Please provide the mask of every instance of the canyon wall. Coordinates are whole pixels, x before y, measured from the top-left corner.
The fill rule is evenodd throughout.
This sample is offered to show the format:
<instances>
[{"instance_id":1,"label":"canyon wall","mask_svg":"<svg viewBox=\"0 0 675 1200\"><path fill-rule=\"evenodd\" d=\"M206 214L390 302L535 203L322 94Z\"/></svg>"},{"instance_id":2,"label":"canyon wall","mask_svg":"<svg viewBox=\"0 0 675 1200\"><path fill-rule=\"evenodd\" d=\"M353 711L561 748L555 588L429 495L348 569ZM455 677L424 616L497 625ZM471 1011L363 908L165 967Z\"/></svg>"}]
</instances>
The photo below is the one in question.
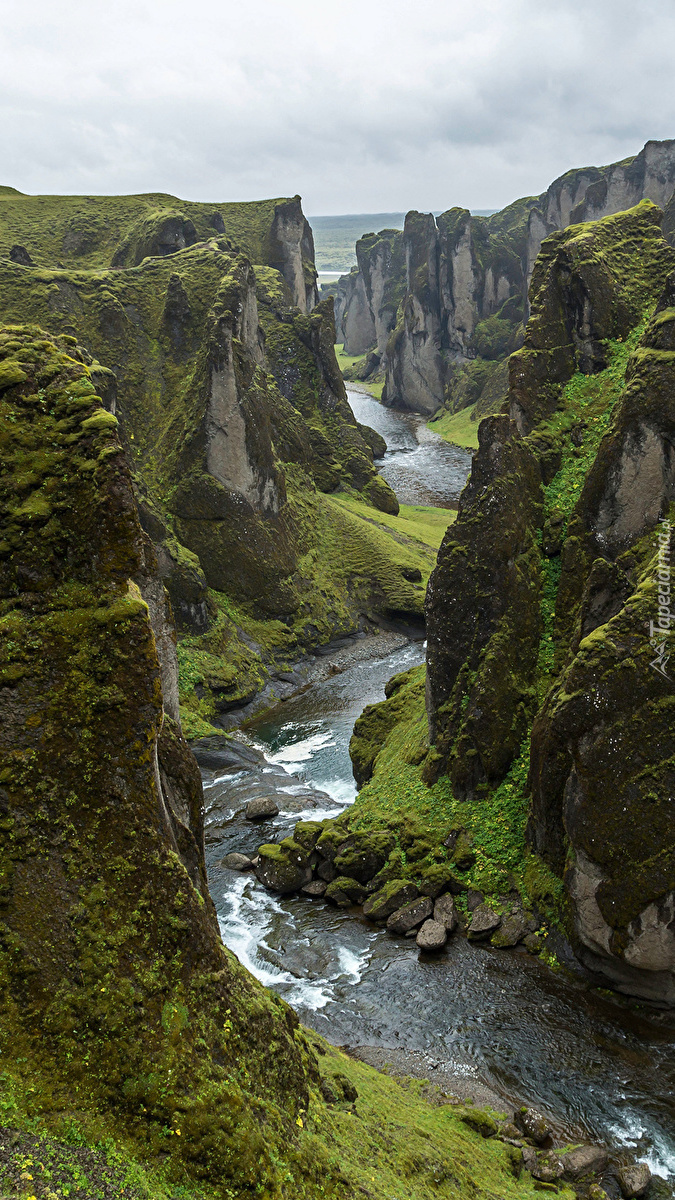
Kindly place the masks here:
<instances>
[{"instance_id":1,"label":"canyon wall","mask_svg":"<svg viewBox=\"0 0 675 1200\"><path fill-rule=\"evenodd\" d=\"M349 355L372 351L367 370L386 374L383 403L431 415L445 404L452 408L477 402L477 415L496 408L506 395L506 376L500 365L521 343L529 310L528 291L534 266L544 237L571 224L602 218L648 199L664 208L671 201L675 187L675 141L649 142L636 157L606 167L572 170L558 179L540 196L521 199L489 217L474 217L465 209L453 208L435 220L430 214L408 213L403 232L390 231L368 236L357 243L358 269L340 281L336 311L338 335ZM670 237L669 214L663 228Z\"/></svg>"},{"instance_id":2,"label":"canyon wall","mask_svg":"<svg viewBox=\"0 0 675 1200\"><path fill-rule=\"evenodd\" d=\"M675 340L675 253L661 235L661 211L646 200L635 209L551 235L543 243L531 284L532 310L522 349L510 358L510 411L481 423L480 444L455 524L448 529L427 594L428 644L427 703L431 745L423 770L428 782L447 775L457 797L476 803L529 761L529 784L523 768L518 776L530 797L529 844L564 881L576 954L589 968L627 994L674 1004L675 980L672 724L675 694L667 667L669 623L659 621L665 601L675 494Z\"/></svg>"}]
</instances>

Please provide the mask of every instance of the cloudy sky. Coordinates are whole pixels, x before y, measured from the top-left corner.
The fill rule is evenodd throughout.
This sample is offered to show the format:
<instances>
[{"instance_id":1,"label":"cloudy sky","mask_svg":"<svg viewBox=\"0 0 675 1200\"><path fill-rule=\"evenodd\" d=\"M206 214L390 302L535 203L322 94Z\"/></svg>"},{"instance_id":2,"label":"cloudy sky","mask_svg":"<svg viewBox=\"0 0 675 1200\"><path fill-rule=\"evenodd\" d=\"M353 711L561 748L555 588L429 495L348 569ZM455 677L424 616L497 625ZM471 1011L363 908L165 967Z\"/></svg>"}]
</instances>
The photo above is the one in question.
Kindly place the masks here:
<instances>
[{"instance_id":1,"label":"cloudy sky","mask_svg":"<svg viewBox=\"0 0 675 1200\"><path fill-rule=\"evenodd\" d=\"M83 193L166 191L194 200L233 200L301 193L308 214L447 208L453 204L497 208L521 195L539 192L568 167L611 162L636 152L647 139L675 138L675 4L670 0L356 0L86 0L4 0L0 40L0 181L28 192Z\"/></svg>"}]
</instances>

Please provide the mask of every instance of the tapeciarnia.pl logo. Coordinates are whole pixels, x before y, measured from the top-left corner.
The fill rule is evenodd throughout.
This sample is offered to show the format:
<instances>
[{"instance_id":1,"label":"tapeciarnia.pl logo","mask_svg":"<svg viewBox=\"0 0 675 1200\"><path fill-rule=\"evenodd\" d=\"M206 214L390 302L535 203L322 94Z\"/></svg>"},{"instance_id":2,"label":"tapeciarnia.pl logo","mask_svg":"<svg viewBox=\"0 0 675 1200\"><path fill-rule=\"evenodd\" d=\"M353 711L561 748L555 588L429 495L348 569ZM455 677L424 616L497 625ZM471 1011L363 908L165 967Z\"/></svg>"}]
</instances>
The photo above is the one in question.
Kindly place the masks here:
<instances>
[{"instance_id":1,"label":"tapeciarnia.pl logo","mask_svg":"<svg viewBox=\"0 0 675 1200\"><path fill-rule=\"evenodd\" d=\"M669 521L663 519L660 523L661 528L658 534L658 547L657 572L659 613L657 622L649 621L650 644L656 655L649 665L665 678L671 679L665 670L670 657L668 639L671 632L671 624L675 619L675 614L671 612L671 570L670 559L671 525Z\"/></svg>"}]
</instances>

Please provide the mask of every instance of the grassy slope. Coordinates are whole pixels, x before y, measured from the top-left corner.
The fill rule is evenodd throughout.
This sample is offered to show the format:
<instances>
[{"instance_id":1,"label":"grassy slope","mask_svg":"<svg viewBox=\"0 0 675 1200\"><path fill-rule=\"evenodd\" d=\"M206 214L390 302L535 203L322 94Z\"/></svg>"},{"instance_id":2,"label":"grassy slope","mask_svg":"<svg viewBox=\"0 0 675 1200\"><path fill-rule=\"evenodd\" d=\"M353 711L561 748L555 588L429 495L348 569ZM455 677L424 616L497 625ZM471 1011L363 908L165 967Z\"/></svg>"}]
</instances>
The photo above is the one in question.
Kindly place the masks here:
<instances>
[{"instance_id":1,"label":"grassy slope","mask_svg":"<svg viewBox=\"0 0 675 1200\"><path fill-rule=\"evenodd\" d=\"M447 510L403 505L399 517L378 512L354 493L325 494L295 487L291 483L289 498L294 515L306 532L305 550L299 572L308 585L305 589L306 601L295 622L259 621L250 609L217 592L209 593L218 615L212 629L200 636L182 636L178 649L181 672L181 716L187 737L197 737L213 731L210 724L215 712L212 690L233 687L232 697L241 700L265 684L261 660L236 633L240 630L261 647L263 659L281 669L289 666L303 646L303 630L308 622L326 634L324 639L353 630L355 606L367 611L378 595L389 610L422 613L426 586L444 532L455 514ZM402 568L419 568L423 582L416 584L404 579Z\"/></svg>"},{"instance_id":2,"label":"grassy slope","mask_svg":"<svg viewBox=\"0 0 675 1200\"><path fill-rule=\"evenodd\" d=\"M430 428L448 442L470 449L478 449L478 421L472 418L475 405L456 413L452 414L446 411L438 418L428 423Z\"/></svg>"},{"instance_id":3,"label":"grassy slope","mask_svg":"<svg viewBox=\"0 0 675 1200\"><path fill-rule=\"evenodd\" d=\"M493 1140L485 1140L461 1121L462 1108L442 1102L444 1097L420 1080L396 1081L350 1058L308 1030L307 1037L318 1054L321 1073L337 1097L356 1088L357 1098L327 1104L317 1089L312 1089L309 1108L298 1121L296 1144L288 1146L288 1174L283 1199L335 1197L344 1200L360 1196L378 1200L468 1200L533 1200L538 1193L529 1174L514 1179L507 1146ZM57 1193L62 1197L102 1196L105 1182L107 1200L232 1200L237 1193L201 1184L188 1174L177 1177L159 1157L139 1161L137 1148L124 1140L110 1115L84 1113L73 1107L47 1119L40 1111L40 1079L7 1074L0 1075L0 1106L4 1123L17 1131L8 1166L0 1166L0 1185L6 1193L48 1200ZM305 1165L301 1184L296 1173L299 1161ZM167 1139L179 1135L167 1130Z\"/></svg>"},{"instance_id":4,"label":"grassy slope","mask_svg":"<svg viewBox=\"0 0 675 1200\"><path fill-rule=\"evenodd\" d=\"M336 357L341 371L344 373L352 368L363 360L363 356L350 356L345 354L343 345L336 344L335 349ZM381 400L385 380L383 375L375 379L364 381L359 380L357 385L359 389L369 392L379 400ZM345 375L345 382L349 387L349 380Z\"/></svg>"}]
</instances>

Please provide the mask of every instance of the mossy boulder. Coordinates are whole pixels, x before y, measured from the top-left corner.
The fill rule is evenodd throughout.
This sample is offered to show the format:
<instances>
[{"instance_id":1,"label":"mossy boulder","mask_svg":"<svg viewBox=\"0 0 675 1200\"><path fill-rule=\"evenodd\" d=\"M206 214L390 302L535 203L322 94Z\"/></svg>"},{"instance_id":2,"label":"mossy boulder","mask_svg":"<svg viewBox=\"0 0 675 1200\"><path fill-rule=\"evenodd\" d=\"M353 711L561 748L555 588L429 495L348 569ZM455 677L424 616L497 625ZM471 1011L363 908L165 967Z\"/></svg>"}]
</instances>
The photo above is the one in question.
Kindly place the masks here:
<instances>
[{"instance_id":1,"label":"mossy boulder","mask_svg":"<svg viewBox=\"0 0 675 1200\"><path fill-rule=\"evenodd\" d=\"M355 879L341 874L327 886L324 894L326 899L334 903L339 907L346 907L362 903L368 898L368 893L364 886Z\"/></svg>"},{"instance_id":2,"label":"mossy boulder","mask_svg":"<svg viewBox=\"0 0 675 1200\"><path fill-rule=\"evenodd\" d=\"M184 1178L187 1171L239 1193L261 1184L275 1191L280 1174L274 1144L281 1152L308 1100L311 1059L296 1039L297 1018L283 1002L265 992L223 947L205 881L202 832L203 802L199 772L172 716L170 649L161 583L138 520L131 479L115 425L90 420L102 410L86 365L65 346L37 327L0 328L0 352L21 353L27 379L4 392L0 410L0 449L5 473L0 484L0 739L2 926L0 937L0 995L3 1073L28 1062L41 1091L42 1117L67 1108L99 1122L113 1114L124 1141L148 1157L162 1143L167 1171ZM181 1138L164 1136L171 1127L181 1128ZM242 1061L247 1074L234 1082Z\"/></svg>"},{"instance_id":3,"label":"mossy boulder","mask_svg":"<svg viewBox=\"0 0 675 1200\"><path fill-rule=\"evenodd\" d=\"M268 890L282 894L288 894L298 891L311 880L312 872L308 864L308 858L303 847L288 837L279 844L263 844L258 849L259 861L255 868L258 879Z\"/></svg>"},{"instance_id":4,"label":"mossy boulder","mask_svg":"<svg viewBox=\"0 0 675 1200\"><path fill-rule=\"evenodd\" d=\"M351 834L345 843L339 847L339 851L333 860L335 868L342 874L349 875L363 884L368 883L384 866L395 843L395 836L387 832L365 832Z\"/></svg>"},{"instance_id":5,"label":"mossy boulder","mask_svg":"<svg viewBox=\"0 0 675 1200\"><path fill-rule=\"evenodd\" d=\"M419 894L416 886L408 880L402 879L395 879L388 882L368 899L364 905L363 913L374 921L384 922L391 914L417 898Z\"/></svg>"}]
</instances>

